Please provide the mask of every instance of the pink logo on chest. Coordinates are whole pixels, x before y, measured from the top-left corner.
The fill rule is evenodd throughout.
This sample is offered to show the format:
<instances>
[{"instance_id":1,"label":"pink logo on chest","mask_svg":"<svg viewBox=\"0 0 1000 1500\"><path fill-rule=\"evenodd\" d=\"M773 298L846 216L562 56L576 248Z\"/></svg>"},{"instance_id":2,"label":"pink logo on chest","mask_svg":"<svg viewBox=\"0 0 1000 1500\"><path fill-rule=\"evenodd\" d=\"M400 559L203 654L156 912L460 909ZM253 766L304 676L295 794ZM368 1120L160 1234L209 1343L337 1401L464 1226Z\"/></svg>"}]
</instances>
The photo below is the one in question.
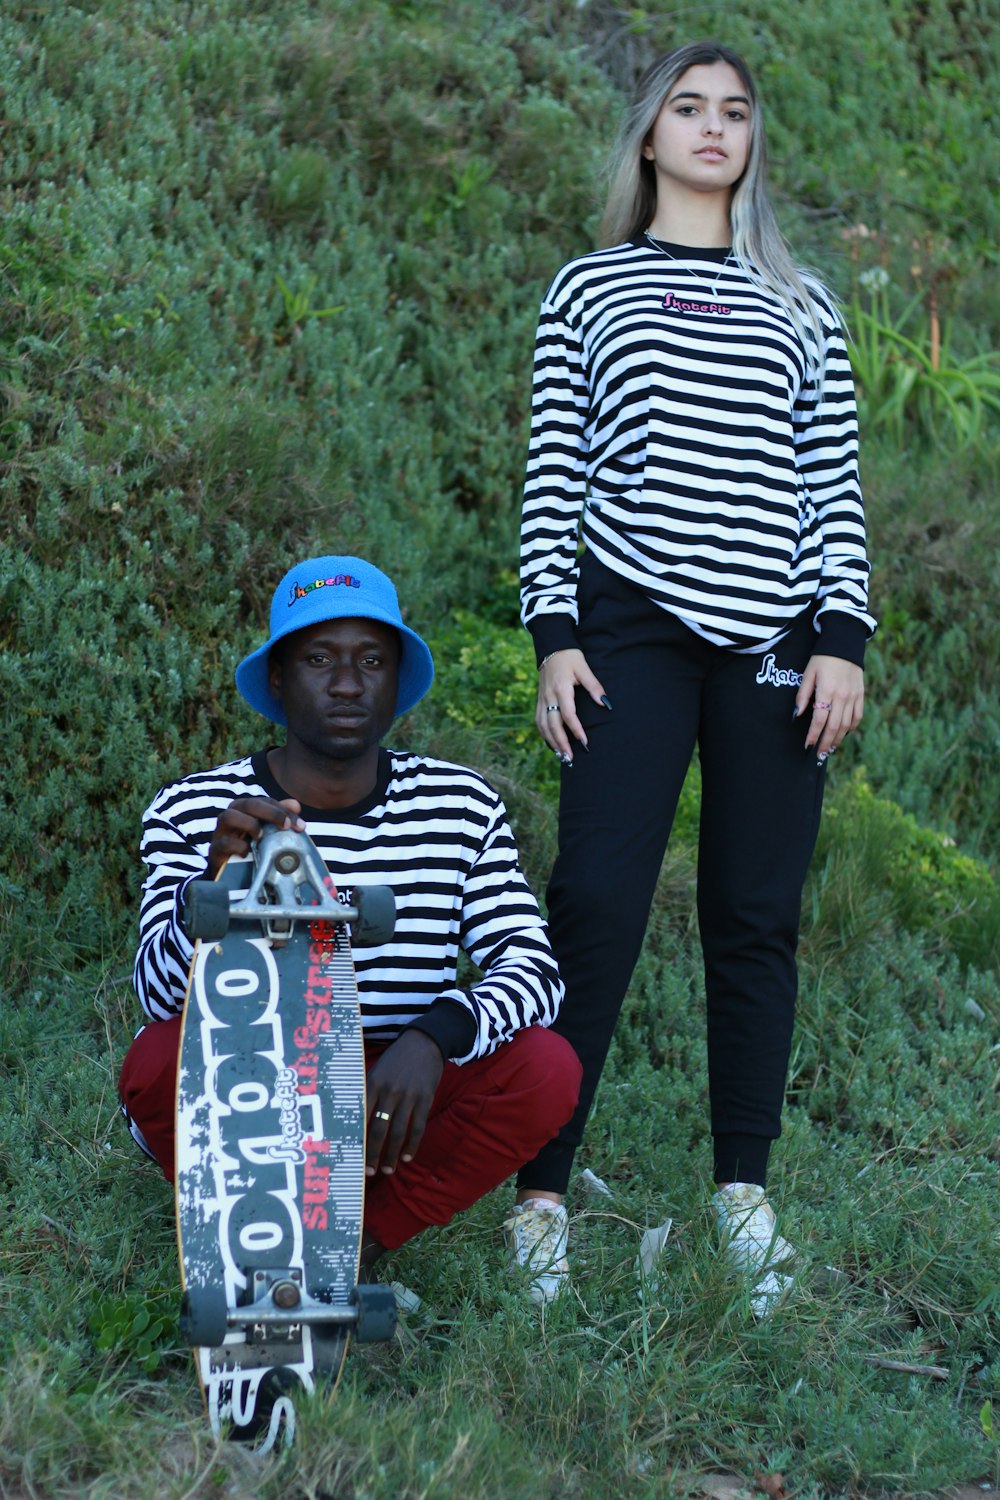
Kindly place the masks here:
<instances>
[{"instance_id":1,"label":"pink logo on chest","mask_svg":"<svg viewBox=\"0 0 1000 1500\"><path fill-rule=\"evenodd\" d=\"M665 310L673 312L703 314L721 316L729 316L732 310L729 306L716 302L704 302L679 300L672 292L668 291L665 296L661 305Z\"/></svg>"}]
</instances>

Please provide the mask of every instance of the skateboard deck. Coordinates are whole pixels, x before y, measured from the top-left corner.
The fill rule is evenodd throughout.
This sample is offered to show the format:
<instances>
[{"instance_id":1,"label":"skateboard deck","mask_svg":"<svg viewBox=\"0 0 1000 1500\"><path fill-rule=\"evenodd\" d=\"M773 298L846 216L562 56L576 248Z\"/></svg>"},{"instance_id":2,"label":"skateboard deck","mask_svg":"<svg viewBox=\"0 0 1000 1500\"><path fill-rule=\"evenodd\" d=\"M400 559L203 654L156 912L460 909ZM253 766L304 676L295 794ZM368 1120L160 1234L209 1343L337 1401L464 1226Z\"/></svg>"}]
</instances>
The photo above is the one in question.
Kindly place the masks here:
<instances>
[{"instance_id":1,"label":"skateboard deck","mask_svg":"<svg viewBox=\"0 0 1000 1500\"><path fill-rule=\"evenodd\" d=\"M395 1305L390 1288L358 1284L363 1211L366 1104L363 1042L349 922L371 942L385 942L393 927L391 891L360 892L369 908L343 906L315 847L304 834L266 827L250 859L228 861L216 881L193 882L186 894L185 926L195 941L183 1022L178 1074L176 1205L182 1288L181 1330L192 1346L213 1432L255 1441L263 1452L294 1434L296 1395L313 1390L318 1376L337 1383L351 1339L391 1338L395 1325Z\"/></svg>"}]
</instances>

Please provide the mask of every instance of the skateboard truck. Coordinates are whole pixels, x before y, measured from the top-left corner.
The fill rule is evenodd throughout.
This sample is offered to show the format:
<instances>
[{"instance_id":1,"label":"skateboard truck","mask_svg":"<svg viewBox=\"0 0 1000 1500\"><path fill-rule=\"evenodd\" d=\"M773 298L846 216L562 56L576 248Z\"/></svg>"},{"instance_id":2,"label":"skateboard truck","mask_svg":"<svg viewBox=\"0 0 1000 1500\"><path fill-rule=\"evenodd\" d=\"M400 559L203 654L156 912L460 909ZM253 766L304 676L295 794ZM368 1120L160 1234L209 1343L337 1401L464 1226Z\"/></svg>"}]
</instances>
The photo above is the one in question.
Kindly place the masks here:
<instances>
[{"instance_id":1,"label":"skateboard truck","mask_svg":"<svg viewBox=\"0 0 1000 1500\"><path fill-rule=\"evenodd\" d=\"M190 940L218 941L225 937L233 920L259 922L267 939L276 947L288 941L295 922L352 923L356 942L374 946L387 942L394 929L395 905L392 889L383 886L363 887L356 891L356 905L346 905L330 892L330 876L313 843L303 835L267 824L253 849L254 871L247 890L231 890L214 880L192 880L185 893L182 923Z\"/></svg>"},{"instance_id":2,"label":"skateboard truck","mask_svg":"<svg viewBox=\"0 0 1000 1500\"><path fill-rule=\"evenodd\" d=\"M252 1273L253 1302L230 1307L224 1287L217 1283L187 1288L182 1297L180 1324L181 1335L194 1346L219 1347L231 1329L260 1330L260 1338L287 1331L290 1339L303 1324L350 1330L358 1342L384 1341L393 1338L397 1317L396 1301L390 1286L368 1282L353 1287L347 1304L336 1305L317 1300L308 1293L301 1268L258 1268Z\"/></svg>"}]
</instances>

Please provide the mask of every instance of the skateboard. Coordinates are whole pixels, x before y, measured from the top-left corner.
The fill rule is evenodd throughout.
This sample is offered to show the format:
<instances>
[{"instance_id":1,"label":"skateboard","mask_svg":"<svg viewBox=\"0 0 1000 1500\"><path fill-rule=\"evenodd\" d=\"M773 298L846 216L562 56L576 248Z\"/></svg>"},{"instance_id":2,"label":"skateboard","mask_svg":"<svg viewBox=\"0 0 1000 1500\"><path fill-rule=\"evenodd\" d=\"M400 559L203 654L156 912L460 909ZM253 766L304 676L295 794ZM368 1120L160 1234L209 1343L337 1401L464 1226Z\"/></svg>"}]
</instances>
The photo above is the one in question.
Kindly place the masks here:
<instances>
[{"instance_id":1,"label":"skateboard","mask_svg":"<svg viewBox=\"0 0 1000 1500\"><path fill-rule=\"evenodd\" d=\"M392 1338L397 1311L390 1287L358 1282L363 1213L366 1104L363 1042L350 929L358 942L385 943L394 929L394 900L388 887L359 889L355 907L343 904L318 852L307 835L267 826L249 858L228 861L216 880L193 881L185 893L183 924L194 944L179 1056L176 1129L176 1212L182 1288L180 1331L191 1345L213 1432L252 1441L264 1452L294 1436L296 1395L314 1390L317 1376L336 1384L352 1337L360 1341Z\"/></svg>"}]
</instances>

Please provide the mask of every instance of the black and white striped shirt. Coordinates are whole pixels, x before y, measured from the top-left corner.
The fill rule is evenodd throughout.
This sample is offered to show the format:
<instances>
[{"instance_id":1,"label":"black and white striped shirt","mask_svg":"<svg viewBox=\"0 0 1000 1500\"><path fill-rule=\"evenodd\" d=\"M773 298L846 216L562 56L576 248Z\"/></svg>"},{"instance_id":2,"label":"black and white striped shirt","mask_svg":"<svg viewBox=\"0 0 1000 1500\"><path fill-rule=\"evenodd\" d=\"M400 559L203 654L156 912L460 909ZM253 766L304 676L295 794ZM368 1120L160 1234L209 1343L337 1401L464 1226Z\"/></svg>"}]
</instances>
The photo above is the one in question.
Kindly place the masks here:
<instances>
[{"instance_id":1,"label":"black and white striped shirt","mask_svg":"<svg viewBox=\"0 0 1000 1500\"><path fill-rule=\"evenodd\" d=\"M562 997L562 985L538 908L521 872L515 844L500 797L477 772L450 763L382 749L375 791L355 807L333 811L303 808L302 817L339 890L349 901L356 886L389 885L394 891L397 915L393 939L382 947L354 949L366 1040L389 1042L411 1023L435 1038L446 1055L461 1063L488 1055L521 1028L553 1021ZM209 844L219 816L236 797L261 795L281 799L289 795L274 781L263 752L185 778L160 790L144 814L141 853L147 869L140 908L140 940L133 980L145 1012L156 1021L182 1011L193 948L178 922L180 897L189 880L205 876ZM461 947L483 973L466 988L456 985L456 969Z\"/></svg>"},{"instance_id":2,"label":"black and white striped shirt","mask_svg":"<svg viewBox=\"0 0 1000 1500\"><path fill-rule=\"evenodd\" d=\"M644 239L578 258L559 271L542 303L536 346L531 431L522 528L522 613L540 656L575 644L578 534L599 560L712 642L741 651L771 645L815 602L823 652L859 660L875 622L867 611L868 564L857 465L856 409L849 360L837 314L817 287L813 296L824 340L810 376L802 340L784 306L761 290L722 251L662 249Z\"/></svg>"}]
</instances>

